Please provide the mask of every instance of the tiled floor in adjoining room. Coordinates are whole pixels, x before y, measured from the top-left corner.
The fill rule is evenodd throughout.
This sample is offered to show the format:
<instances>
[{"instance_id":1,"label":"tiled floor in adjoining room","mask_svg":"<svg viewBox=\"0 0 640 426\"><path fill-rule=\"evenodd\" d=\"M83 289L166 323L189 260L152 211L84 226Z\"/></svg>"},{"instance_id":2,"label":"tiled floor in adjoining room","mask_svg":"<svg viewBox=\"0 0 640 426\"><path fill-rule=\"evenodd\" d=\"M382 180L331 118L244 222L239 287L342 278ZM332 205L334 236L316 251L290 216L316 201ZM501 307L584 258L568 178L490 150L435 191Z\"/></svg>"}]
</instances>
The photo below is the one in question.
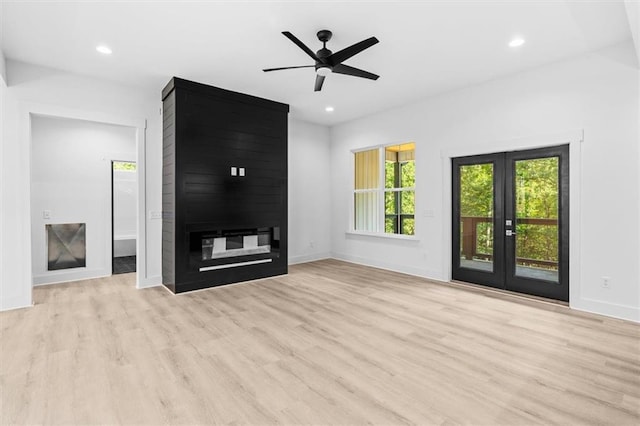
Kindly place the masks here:
<instances>
[{"instance_id":1,"label":"tiled floor in adjoining room","mask_svg":"<svg viewBox=\"0 0 640 426\"><path fill-rule=\"evenodd\" d=\"M113 261L112 274L120 274L127 273L136 272L136 256L125 256L123 257L114 257Z\"/></svg>"}]
</instances>

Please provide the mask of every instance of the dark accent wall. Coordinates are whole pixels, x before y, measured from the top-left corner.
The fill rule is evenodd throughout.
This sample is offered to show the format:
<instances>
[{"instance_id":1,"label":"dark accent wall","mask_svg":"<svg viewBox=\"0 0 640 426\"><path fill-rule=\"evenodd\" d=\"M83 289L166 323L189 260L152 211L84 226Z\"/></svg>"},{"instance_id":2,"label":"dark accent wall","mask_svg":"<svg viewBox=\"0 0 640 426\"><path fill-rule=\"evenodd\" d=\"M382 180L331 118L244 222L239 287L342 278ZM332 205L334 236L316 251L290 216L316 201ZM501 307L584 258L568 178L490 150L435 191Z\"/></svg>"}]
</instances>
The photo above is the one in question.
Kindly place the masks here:
<instances>
[{"instance_id":1,"label":"dark accent wall","mask_svg":"<svg viewBox=\"0 0 640 426\"><path fill-rule=\"evenodd\" d=\"M175 103L175 92L171 92L163 99L163 169L162 204L163 217L162 228L162 269L163 283L173 291L175 291L175 253L174 249L175 239L175 225L174 221L175 205Z\"/></svg>"},{"instance_id":2,"label":"dark accent wall","mask_svg":"<svg viewBox=\"0 0 640 426\"><path fill-rule=\"evenodd\" d=\"M287 273L287 130L288 105L185 80L174 77L163 91L163 283L175 293ZM268 255L246 256L242 259L202 260L198 238L210 232L249 230L269 227L276 231L278 250ZM200 271L201 267L262 259L271 259L264 263L206 271ZM232 176L230 167L243 168L246 176Z\"/></svg>"}]
</instances>

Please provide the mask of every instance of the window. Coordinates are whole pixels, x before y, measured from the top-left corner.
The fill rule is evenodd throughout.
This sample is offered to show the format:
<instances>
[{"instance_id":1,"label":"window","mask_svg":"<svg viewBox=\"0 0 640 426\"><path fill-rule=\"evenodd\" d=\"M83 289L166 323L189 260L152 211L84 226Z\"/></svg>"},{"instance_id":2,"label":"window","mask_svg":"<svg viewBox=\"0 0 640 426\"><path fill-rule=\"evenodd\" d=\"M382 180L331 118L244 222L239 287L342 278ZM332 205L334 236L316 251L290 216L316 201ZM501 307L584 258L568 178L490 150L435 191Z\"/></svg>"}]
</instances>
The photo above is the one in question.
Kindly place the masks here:
<instances>
[{"instance_id":1,"label":"window","mask_svg":"<svg viewBox=\"0 0 640 426\"><path fill-rule=\"evenodd\" d=\"M136 171L136 164L137 163L133 162L113 161L113 170L124 171Z\"/></svg>"},{"instance_id":2,"label":"window","mask_svg":"<svg viewBox=\"0 0 640 426\"><path fill-rule=\"evenodd\" d=\"M355 231L376 232L411 235L415 235L415 143L410 143L395 145L355 152L354 227Z\"/></svg>"},{"instance_id":3,"label":"window","mask_svg":"<svg viewBox=\"0 0 640 426\"><path fill-rule=\"evenodd\" d=\"M414 217L415 207L415 143L405 144L385 147L385 232L389 233L415 235L415 221Z\"/></svg>"},{"instance_id":4,"label":"window","mask_svg":"<svg viewBox=\"0 0 640 426\"><path fill-rule=\"evenodd\" d=\"M355 211L355 230L373 232L380 232L380 204L380 163L379 159L380 155L379 148L355 153L355 189L354 193Z\"/></svg>"}]
</instances>

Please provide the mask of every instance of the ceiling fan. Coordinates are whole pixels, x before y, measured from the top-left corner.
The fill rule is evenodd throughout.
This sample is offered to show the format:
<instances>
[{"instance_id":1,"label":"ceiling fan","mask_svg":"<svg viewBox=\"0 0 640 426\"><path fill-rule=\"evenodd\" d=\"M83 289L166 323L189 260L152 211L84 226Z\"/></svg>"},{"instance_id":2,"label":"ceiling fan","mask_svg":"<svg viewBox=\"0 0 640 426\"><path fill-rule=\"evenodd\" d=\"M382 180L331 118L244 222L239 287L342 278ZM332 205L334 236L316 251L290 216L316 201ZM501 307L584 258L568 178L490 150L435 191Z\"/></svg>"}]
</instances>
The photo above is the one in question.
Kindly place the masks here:
<instances>
[{"instance_id":1,"label":"ceiling fan","mask_svg":"<svg viewBox=\"0 0 640 426\"><path fill-rule=\"evenodd\" d=\"M372 46L379 42L377 38L371 37L353 45L334 53L330 50L326 48L326 43L332 38L332 32L328 30L322 30L317 33L318 38L323 44L323 48L319 50L315 53L296 37L291 33L287 31L281 32L315 61L315 65L307 65L264 69L263 72L300 68L309 68L314 67L316 71L316 78L314 91L320 91L323 85L326 76L331 72L375 80L379 79L378 75L356 68L343 64L344 61Z\"/></svg>"}]
</instances>

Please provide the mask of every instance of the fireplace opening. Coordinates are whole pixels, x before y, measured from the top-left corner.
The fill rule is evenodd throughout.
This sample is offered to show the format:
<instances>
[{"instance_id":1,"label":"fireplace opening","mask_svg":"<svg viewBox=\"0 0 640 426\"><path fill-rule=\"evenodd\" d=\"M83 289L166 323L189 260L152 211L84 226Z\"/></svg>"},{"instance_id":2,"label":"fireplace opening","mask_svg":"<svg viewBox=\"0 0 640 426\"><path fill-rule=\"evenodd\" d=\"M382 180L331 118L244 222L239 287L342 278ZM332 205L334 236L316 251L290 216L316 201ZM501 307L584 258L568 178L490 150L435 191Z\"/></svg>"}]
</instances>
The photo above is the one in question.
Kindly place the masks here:
<instances>
[{"instance_id":1,"label":"fireplace opening","mask_svg":"<svg viewBox=\"0 0 640 426\"><path fill-rule=\"evenodd\" d=\"M271 233L269 227L256 230L230 231L223 231L215 235L206 235L201 237L202 256L202 260L206 260L249 255L271 252Z\"/></svg>"},{"instance_id":2,"label":"fireplace opening","mask_svg":"<svg viewBox=\"0 0 640 426\"><path fill-rule=\"evenodd\" d=\"M268 261L279 256L280 235L278 227L225 230L197 231L189 233L190 241L191 265L198 268L201 272L211 270L216 266L225 265L231 266Z\"/></svg>"}]
</instances>

